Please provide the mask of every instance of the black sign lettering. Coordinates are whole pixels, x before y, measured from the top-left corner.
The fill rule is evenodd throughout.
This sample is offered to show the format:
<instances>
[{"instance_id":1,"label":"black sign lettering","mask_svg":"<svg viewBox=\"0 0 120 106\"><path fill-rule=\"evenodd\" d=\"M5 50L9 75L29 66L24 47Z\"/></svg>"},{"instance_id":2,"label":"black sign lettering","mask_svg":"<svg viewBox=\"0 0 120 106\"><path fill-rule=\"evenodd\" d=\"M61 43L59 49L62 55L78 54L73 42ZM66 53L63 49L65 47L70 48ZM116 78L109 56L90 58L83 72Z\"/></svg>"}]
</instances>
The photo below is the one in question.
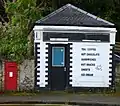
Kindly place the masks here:
<instances>
[{"instance_id":1,"label":"black sign lettering","mask_svg":"<svg viewBox=\"0 0 120 106\"><path fill-rule=\"evenodd\" d=\"M96 48L89 48L86 50L91 51L96 51Z\"/></svg>"},{"instance_id":2,"label":"black sign lettering","mask_svg":"<svg viewBox=\"0 0 120 106\"><path fill-rule=\"evenodd\" d=\"M96 61L96 59L94 58L81 58L82 61Z\"/></svg>"},{"instance_id":3,"label":"black sign lettering","mask_svg":"<svg viewBox=\"0 0 120 106\"><path fill-rule=\"evenodd\" d=\"M82 63L81 66L85 66L86 64L87 63Z\"/></svg>"},{"instance_id":4,"label":"black sign lettering","mask_svg":"<svg viewBox=\"0 0 120 106\"><path fill-rule=\"evenodd\" d=\"M85 65L90 66L95 66L95 64L93 63L88 63Z\"/></svg>"},{"instance_id":5,"label":"black sign lettering","mask_svg":"<svg viewBox=\"0 0 120 106\"><path fill-rule=\"evenodd\" d=\"M85 53L81 53L82 56L85 56L87 54Z\"/></svg>"},{"instance_id":6,"label":"black sign lettering","mask_svg":"<svg viewBox=\"0 0 120 106\"><path fill-rule=\"evenodd\" d=\"M81 76L85 76L85 73L82 73Z\"/></svg>"},{"instance_id":7,"label":"black sign lettering","mask_svg":"<svg viewBox=\"0 0 120 106\"><path fill-rule=\"evenodd\" d=\"M99 53L87 53L87 56L99 56Z\"/></svg>"},{"instance_id":8,"label":"black sign lettering","mask_svg":"<svg viewBox=\"0 0 120 106\"><path fill-rule=\"evenodd\" d=\"M86 48L81 48L81 50L86 51Z\"/></svg>"},{"instance_id":9,"label":"black sign lettering","mask_svg":"<svg viewBox=\"0 0 120 106\"><path fill-rule=\"evenodd\" d=\"M98 65L99 62L96 62L96 61L100 55L100 53L98 53L98 51L96 47L98 46L90 47L92 46L88 46L86 47L82 47L81 49L82 53L79 55L81 55L80 59L81 57L81 64L80 62L81 66L81 72L83 72L83 71L88 73L82 73L81 76L94 76L93 72L91 75L92 70L93 71L102 71L102 67L99 63Z\"/></svg>"},{"instance_id":10,"label":"black sign lettering","mask_svg":"<svg viewBox=\"0 0 120 106\"><path fill-rule=\"evenodd\" d=\"M82 68L81 71L90 71L90 68Z\"/></svg>"},{"instance_id":11,"label":"black sign lettering","mask_svg":"<svg viewBox=\"0 0 120 106\"><path fill-rule=\"evenodd\" d=\"M86 76L93 76L93 74L86 74Z\"/></svg>"}]
</instances>

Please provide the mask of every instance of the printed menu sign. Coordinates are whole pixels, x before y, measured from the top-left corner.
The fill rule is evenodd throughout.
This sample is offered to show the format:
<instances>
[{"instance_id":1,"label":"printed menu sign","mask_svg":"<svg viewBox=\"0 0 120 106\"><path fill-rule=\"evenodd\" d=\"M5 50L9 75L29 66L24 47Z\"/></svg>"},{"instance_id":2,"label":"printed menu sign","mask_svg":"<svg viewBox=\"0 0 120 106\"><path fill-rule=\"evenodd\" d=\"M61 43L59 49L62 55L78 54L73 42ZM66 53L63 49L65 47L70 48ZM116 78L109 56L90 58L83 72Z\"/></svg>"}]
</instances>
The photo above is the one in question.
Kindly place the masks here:
<instances>
[{"instance_id":1,"label":"printed menu sign","mask_svg":"<svg viewBox=\"0 0 120 106\"><path fill-rule=\"evenodd\" d=\"M101 56L99 50L97 49L100 49L96 47L98 46L86 46L84 47L79 48L81 49L80 58L81 64L80 62L81 68L81 76L94 76L94 71L102 71L102 65L96 61L101 61L99 59Z\"/></svg>"},{"instance_id":2,"label":"printed menu sign","mask_svg":"<svg viewBox=\"0 0 120 106\"><path fill-rule=\"evenodd\" d=\"M109 85L109 79L110 81L109 74L110 76L109 72L110 68L109 70L110 64L109 65L110 59L110 47L109 43L89 43L85 42L87 43L74 43L73 46L72 54L73 58L72 60L73 62L71 63L72 67L72 83L71 81L72 86L77 87L108 87Z\"/></svg>"}]
</instances>

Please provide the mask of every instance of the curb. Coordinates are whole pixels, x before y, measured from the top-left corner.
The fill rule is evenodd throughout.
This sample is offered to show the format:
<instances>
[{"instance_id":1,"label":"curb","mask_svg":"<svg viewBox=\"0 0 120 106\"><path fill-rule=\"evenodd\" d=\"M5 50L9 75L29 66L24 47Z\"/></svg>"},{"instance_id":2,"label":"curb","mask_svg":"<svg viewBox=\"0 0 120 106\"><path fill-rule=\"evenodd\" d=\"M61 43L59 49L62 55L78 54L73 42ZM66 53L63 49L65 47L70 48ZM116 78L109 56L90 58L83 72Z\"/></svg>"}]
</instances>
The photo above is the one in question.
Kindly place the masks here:
<instances>
[{"instance_id":1,"label":"curb","mask_svg":"<svg viewBox=\"0 0 120 106\"><path fill-rule=\"evenodd\" d=\"M5 104L59 104L64 105L62 104L73 105L78 105L82 106L80 105L85 106L120 106L120 104L115 104L105 103L95 102L97 103L89 102L74 102L70 101L72 102L69 102L65 101L67 102L63 101L50 101L45 100L41 101L6 101L0 102L0 105Z\"/></svg>"}]
</instances>

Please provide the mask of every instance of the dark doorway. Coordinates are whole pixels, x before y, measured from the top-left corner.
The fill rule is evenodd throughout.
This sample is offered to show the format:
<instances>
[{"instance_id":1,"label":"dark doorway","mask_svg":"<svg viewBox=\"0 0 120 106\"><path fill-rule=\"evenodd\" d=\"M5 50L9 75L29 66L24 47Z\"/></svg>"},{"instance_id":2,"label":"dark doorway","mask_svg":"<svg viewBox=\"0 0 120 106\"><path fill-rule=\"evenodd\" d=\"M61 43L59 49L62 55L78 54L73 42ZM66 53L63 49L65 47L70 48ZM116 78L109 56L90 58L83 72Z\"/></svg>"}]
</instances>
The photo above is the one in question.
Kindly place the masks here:
<instances>
[{"instance_id":1,"label":"dark doorway","mask_svg":"<svg viewBox=\"0 0 120 106\"><path fill-rule=\"evenodd\" d=\"M70 61L67 61L68 57L67 46L69 45L63 44L50 44L49 47L49 61L48 59L49 63L49 67L50 77L50 81L51 89L54 90L64 90L66 86L68 80L67 77L68 79L67 75L68 71L67 67L69 63L68 62Z\"/></svg>"}]
</instances>

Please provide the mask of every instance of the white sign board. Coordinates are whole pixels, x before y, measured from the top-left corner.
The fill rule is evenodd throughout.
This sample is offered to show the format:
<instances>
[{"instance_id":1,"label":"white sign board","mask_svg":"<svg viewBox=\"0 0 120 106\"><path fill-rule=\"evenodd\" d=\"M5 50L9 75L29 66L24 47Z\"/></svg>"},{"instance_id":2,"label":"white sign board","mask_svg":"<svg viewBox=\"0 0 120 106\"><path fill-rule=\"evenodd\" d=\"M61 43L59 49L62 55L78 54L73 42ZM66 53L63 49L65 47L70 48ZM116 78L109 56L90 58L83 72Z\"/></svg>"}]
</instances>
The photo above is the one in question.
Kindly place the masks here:
<instances>
[{"instance_id":1,"label":"white sign board","mask_svg":"<svg viewBox=\"0 0 120 106\"><path fill-rule=\"evenodd\" d=\"M72 86L79 87L77 86L90 87L108 87L109 85L109 58L110 47L109 43L74 43L73 46L73 61L72 68L73 66L72 79Z\"/></svg>"}]
</instances>

